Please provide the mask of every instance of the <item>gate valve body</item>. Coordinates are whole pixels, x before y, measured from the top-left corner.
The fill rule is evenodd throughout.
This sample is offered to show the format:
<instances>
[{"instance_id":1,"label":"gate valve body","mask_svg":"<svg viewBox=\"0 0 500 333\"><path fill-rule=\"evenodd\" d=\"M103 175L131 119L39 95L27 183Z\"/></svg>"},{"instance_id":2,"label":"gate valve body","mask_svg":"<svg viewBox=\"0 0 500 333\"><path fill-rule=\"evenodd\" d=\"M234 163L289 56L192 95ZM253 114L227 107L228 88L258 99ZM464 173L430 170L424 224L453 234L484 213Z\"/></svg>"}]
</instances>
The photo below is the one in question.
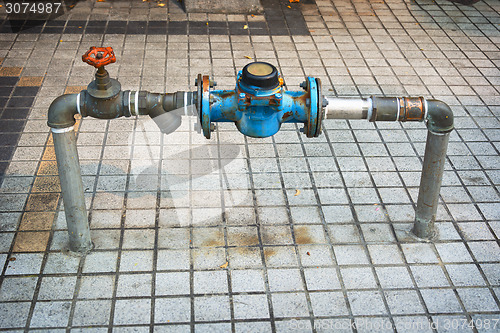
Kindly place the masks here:
<instances>
[{"instance_id":1,"label":"gate valve body","mask_svg":"<svg viewBox=\"0 0 500 333\"><path fill-rule=\"evenodd\" d=\"M109 73L105 70L104 66L117 62L113 49L110 47L91 47L82 57L82 61L98 69L95 74L95 80L90 83L87 88L88 93L95 98L104 99L109 99L117 96L121 89L120 83L116 80L110 78Z\"/></svg>"},{"instance_id":2,"label":"gate valve body","mask_svg":"<svg viewBox=\"0 0 500 333\"><path fill-rule=\"evenodd\" d=\"M321 121L324 117L323 112L320 80L309 76L301 86L305 89L301 91L286 91L283 85L283 79L274 66L264 62L254 62L247 65L238 73L235 90L213 90L215 83L207 76L199 74L196 82L197 90L195 101L202 130L206 138L210 138L210 134L213 128L212 122L234 122L240 132L246 136L261 138L271 136L278 132L282 123L304 123L304 133L309 137L317 137L321 132Z\"/></svg>"}]
</instances>

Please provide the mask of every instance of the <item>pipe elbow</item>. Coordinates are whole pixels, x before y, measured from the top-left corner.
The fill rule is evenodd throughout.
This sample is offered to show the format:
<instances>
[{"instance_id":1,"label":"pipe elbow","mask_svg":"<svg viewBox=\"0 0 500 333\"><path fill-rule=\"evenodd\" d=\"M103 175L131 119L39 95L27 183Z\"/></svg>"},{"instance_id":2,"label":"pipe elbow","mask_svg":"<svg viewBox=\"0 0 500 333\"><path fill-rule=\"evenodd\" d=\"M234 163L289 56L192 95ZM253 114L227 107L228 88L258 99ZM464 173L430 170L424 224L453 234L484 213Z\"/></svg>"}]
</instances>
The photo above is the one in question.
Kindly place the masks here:
<instances>
[{"instance_id":1,"label":"pipe elbow","mask_svg":"<svg viewBox=\"0 0 500 333\"><path fill-rule=\"evenodd\" d=\"M428 130L435 133L447 133L451 132L454 128L454 118L453 113L450 107L445 103L439 100L427 100L427 118L426 116Z\"/></svg>"},{"instance_id":2,"label":"pipe elbow","mask_svg":"<svg viewBox=\"0 0 500 333\"><path fill-rule=\"evenodd\" d=\"M73 126L75 123L74 115L78 113L77 106L77 98L78 94L67 94L58 97L52 102L49 108L48 115L48 119L47 123L49 127L54 128L67 128Z\"/></svg>"}]
</instances>

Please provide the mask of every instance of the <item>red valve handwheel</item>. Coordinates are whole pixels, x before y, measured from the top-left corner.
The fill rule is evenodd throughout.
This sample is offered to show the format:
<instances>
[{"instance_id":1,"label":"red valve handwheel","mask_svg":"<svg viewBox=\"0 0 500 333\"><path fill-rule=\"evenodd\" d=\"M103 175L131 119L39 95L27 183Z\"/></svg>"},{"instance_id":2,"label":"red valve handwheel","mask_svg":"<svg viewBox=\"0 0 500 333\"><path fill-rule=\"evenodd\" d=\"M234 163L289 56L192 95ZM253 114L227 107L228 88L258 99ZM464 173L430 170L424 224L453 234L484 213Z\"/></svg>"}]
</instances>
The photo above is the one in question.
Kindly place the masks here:
<instances>
[{"instance_id":1,"label":"red valve handwheel","mask_svg":"<svg viewBox=\"0 0 500 333\"><path fill-rule=\"evenodd\" d=\"M116 62L116 58L113 49L110 47L91 47L82 57L82 61L87 63L97 68Z\"/></svg>"}]
</instances>

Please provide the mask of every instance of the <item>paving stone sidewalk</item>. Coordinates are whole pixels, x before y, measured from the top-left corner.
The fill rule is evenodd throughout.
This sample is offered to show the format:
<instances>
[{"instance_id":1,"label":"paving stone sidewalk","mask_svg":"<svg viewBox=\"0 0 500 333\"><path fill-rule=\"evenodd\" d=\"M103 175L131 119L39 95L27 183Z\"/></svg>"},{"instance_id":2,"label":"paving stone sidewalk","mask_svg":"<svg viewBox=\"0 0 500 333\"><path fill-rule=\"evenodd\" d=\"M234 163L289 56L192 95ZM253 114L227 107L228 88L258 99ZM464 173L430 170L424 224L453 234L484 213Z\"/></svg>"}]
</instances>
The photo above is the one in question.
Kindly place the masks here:
<instances>
[{"instance_id":1,"label":"paving stone sidewalk","mask_svg":"<svg viewBox=\"0 0 500 333\"><path fill-rule=\"evenodd\" d=\"M484 0L469 7L444 0L299 0L262 0L265 12L261 15L185 14L178 1L88 1L80 1L52 21L38 22L14 19L6 14L5 4L0 10L0 331L20 332L500 332L500 1ZM80 60L90 46L112 46L118 62L106 67L125 89L169 92L194 90L194 79L199 73L214 75L220 89L234 89L236 73L251 60L266 61L277 66L290 90L297 90L306 75L321 78L325 96L422 96L446 101L454 111L456 129L451 134L436 225L440 235L434 242L417 242L409 233L414 218L426 133L424 123L370 123L366 121L324 120L322 136L308 140L295 124L285 124L277 135L262 140L242 136L232 124L220 124L210 141L193 130L196 117L184 117L181 127L173 134L163 136L149 117L102 120L86 118L77 121L76 131L94 250L84 258L68 254L67 234L52 140L46 123L48 106L59 94L81 92L93 78L94 70Z\"/></svg>"}]
</instances>

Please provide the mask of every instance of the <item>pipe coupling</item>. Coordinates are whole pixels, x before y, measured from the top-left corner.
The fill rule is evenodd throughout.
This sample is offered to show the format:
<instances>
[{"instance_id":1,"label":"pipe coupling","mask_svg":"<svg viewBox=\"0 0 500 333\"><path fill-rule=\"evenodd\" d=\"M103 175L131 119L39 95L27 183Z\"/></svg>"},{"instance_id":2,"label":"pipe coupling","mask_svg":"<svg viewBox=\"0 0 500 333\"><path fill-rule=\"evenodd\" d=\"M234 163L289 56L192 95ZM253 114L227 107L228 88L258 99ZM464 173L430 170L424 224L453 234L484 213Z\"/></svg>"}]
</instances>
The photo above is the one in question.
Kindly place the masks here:
<instances>
[{"instance_id":1,"label":"pipe coupling","mask_svg":"<svg viewBox=\"0 0 500 333\"><path fill-rule=\"evenodd\" d=\"M424 97L379 97L371 96L373 108L369 120L372 122L377 121L399 121L403 122L408 121L421 121L425 119L426 115L426 105Z\"/></svg>"}]
</instances>

